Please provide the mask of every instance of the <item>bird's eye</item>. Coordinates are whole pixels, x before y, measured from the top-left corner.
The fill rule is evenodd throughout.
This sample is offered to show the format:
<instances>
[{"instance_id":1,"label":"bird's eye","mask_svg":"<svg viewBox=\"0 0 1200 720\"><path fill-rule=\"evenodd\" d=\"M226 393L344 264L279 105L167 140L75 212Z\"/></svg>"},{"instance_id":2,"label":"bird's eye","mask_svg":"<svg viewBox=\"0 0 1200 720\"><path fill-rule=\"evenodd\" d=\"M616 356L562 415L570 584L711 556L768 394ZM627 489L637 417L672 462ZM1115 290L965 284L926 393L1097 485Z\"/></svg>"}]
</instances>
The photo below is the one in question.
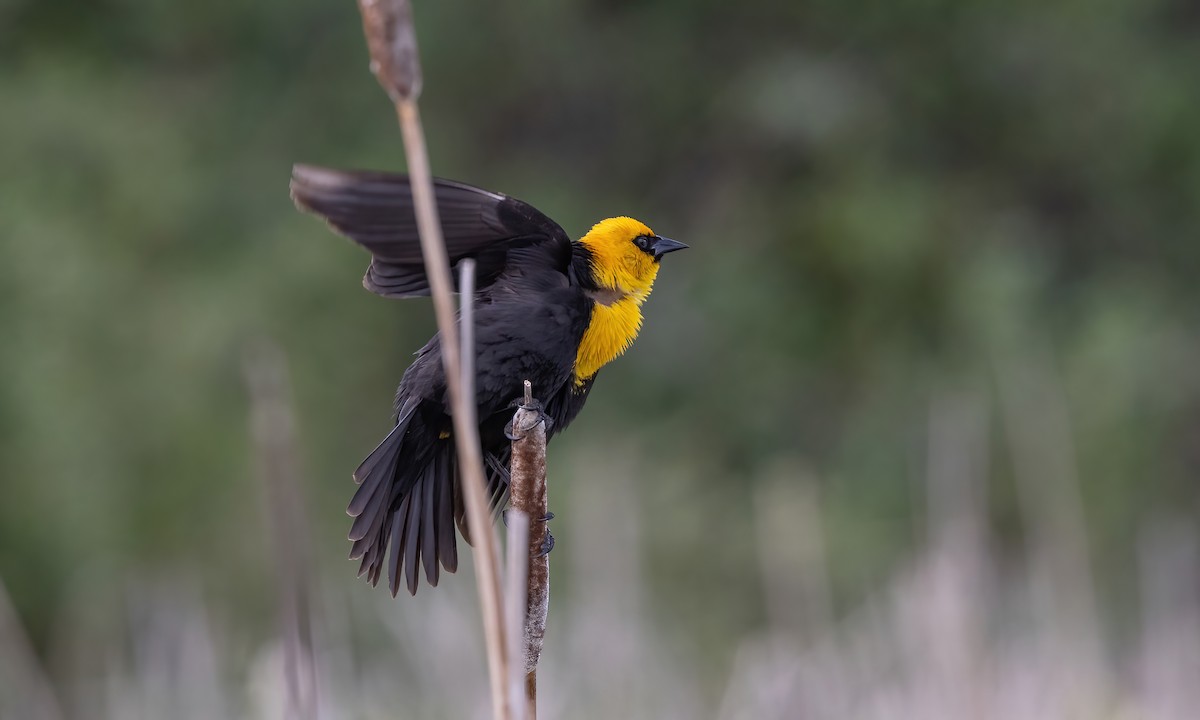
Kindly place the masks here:
<instances>
[{"instance_id":1,"label":"bird's eye","mask_svg":"<svg viewBox=\"0 0 1200 720\"><path fill-rule=\"evenodd\" d=\"M645 236L639 236L635 238L634 242L637 247L643 250L647 250L649 246L649 239Z\"/></svg>"}]
</instances>

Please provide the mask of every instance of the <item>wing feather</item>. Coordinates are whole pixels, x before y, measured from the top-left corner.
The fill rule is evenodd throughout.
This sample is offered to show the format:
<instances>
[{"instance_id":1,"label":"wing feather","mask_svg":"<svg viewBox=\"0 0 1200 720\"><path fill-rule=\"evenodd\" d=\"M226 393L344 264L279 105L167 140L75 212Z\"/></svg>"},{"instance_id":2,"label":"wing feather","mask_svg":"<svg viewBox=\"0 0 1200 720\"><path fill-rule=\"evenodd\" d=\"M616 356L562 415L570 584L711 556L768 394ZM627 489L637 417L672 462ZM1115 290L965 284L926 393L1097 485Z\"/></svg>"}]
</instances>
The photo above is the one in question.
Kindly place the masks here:
<instances>
[{"instance_id":1,"label":"wing feather","mask_svg":"<svg viewBox=\"0 0 1200 720\"><path fill-rule=\"evenodd\" d=\"M323 218L334 230L367 249L373 257L363 282L366 288L384 297L410 297L430 294L424 268L408 175L370 171L346 171L296 164L292 172L291 195L298 208ZM570 263L571 243L563 229L547 216L521 200L454 181L436 179L435 192L443 234L451 266L468 256L477 260L477 287L483 289L495 281L506 269L511 249L528 248L537 252L521 252L522 272L551 271L565 274Z\"/></svg>"}]
</instances>

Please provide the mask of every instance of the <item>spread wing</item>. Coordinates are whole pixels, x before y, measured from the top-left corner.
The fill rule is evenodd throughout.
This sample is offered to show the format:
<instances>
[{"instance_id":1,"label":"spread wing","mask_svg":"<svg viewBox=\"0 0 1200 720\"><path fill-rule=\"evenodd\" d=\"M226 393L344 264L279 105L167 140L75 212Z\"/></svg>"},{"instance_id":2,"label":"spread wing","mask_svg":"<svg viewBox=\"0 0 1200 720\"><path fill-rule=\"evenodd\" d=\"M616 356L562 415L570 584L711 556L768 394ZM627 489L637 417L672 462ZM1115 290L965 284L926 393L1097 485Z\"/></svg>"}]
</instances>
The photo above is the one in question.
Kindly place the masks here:
<instances>
[{"instance_id":1,"label":"spread wing","mask_svg":"<svg viewBox=\"0 0 1200 720\"><path fill-rule=\"evenodd\" d=\"M290 185L291 195L298 208L321 217L336 231L367 249L373 257L363 281L365 287L378 295L400 298L428 295L430 291L423 264L409 179L405 174L365 171L345 171L295 164ZM529 275L548 270L566 275L571 259L571 240L557 223L525 202L507 196L449 180L434 179L435 196L451 266L468 256L477 260L477 288L486 288L507 270L511 254L520 258L520 273Z\"/></svg>"}]
</instances>

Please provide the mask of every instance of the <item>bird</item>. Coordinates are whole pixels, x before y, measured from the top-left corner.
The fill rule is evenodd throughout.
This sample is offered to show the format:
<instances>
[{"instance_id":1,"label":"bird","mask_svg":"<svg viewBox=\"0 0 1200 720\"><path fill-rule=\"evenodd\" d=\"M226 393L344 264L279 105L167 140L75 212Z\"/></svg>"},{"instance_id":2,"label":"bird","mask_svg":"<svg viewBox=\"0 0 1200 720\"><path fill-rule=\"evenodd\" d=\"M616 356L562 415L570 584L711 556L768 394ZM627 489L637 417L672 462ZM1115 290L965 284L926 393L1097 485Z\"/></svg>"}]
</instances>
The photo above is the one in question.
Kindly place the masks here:
<instances>
[{"instance_id":1,"label":"bird","mask_svg":"<svg viewBox=\"0 0 1200 720\"><path fill-rule=\"evenodd\" d=\"M625 216L605 218L574 242L556 221L522 200L455 181L435 178L434 191L450 265L472 258L476 262L475 317L475 399L489 495L493 512L506 501L512 441L506 429L527 379L539 395L549 438L566 429L582 409L601 369L629 348L642 327L642 306L650 294L664 256L689 246L656 234L641 221ZM458 561L455 527L470 544L452 429L452 414L442 362L440 337L437 333L421 349L402 376L394 400L393 429L352 474L358 486L349 504L351 559L360 561L359 574L375 587L385 568L393 598L402 583L415 596L422 566L429 586L437 586L440 568L454 573ZM368 251L372 257L362 283L367 290L387 298L412 298L431 294L420 247L410 180L402 173L334 169L298 164L293 167L289 193L297 207L324 220L334 230Z\"/></svg>"}]
</instances>

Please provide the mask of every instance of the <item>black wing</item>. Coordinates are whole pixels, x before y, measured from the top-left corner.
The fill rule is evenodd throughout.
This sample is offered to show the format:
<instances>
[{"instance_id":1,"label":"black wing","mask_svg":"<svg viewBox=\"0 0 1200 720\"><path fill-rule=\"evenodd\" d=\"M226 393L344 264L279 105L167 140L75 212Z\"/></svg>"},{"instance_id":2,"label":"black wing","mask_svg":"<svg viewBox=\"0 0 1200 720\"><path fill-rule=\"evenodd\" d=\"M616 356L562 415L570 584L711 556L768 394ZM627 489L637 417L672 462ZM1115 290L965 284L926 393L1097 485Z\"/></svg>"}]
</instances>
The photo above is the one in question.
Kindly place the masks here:
<instances>
[{"instance_id":1,"label":"black wing","mask_svg":"<svg viewBox=\"0 0 1200 720\"><path fill-rule=\"evenodd\" d=\"M345 171L295 164L290 185L291 195L298 208L322 217L332 228L366 248L373 256L363 282L366 288L385 297L410 297L430 294L422 258L410 184L406 174L365 171ZM552 270L566 274L572 253L570 239L558 224L531 206L519 200L454 181L435 179L434 185L440 219L451 266L467 256L477 260L477 288L486 288L505 270L511 250L535 246L539 252L520 252L523 271ZM545 266L529 267L531 261Z\"/></svg>"}]
</instances>

